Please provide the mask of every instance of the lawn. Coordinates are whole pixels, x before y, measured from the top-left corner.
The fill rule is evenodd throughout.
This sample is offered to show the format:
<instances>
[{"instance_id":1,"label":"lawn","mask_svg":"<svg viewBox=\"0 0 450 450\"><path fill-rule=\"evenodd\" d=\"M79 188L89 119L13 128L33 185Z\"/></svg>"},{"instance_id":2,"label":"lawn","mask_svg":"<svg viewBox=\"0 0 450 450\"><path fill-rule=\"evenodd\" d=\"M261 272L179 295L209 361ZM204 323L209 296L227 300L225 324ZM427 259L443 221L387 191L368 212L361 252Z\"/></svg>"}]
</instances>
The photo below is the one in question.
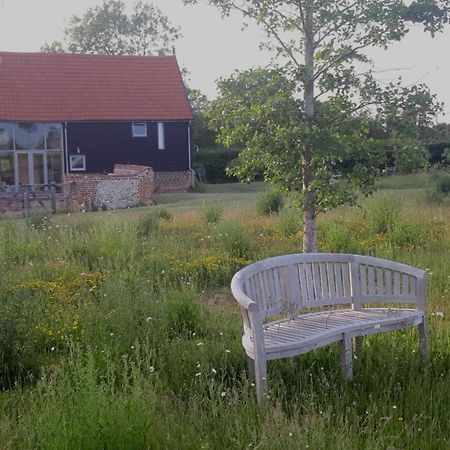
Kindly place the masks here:
<instances>
[{"instance_id":1,"label":"lawn","mask_svg":"<svg viewBox=\"0 0 450 450\"><path fill-rule=\"evenodd\" d=\"M450 205L431 202L426 196L428 177L384 177L375 196L361 200L359 207L345 207L321 215L317 228L321 251L349 252L379 256L424 268L429 272L428 295L430 340L430 360L425 364L420 363L416 329L368 337L355 361L355 378L345 383L340 376L339 345L332 345L301 357L269 363L270 398L263 409L257 409L253 381L246 375L246 358L240 341L242 326L239 310L228 289L232 275L244 265L264 257L299 251L302 235L298 212L286 208L278 215L256 216L254 204L264 185L210 185L205 193L159 195L156 206L112 212L60 215L47 219L36 215L24 220L0 219L0 359L0 449L302 449L438 449L450 447L450 327Z\"/></svg>"}]
</instances>

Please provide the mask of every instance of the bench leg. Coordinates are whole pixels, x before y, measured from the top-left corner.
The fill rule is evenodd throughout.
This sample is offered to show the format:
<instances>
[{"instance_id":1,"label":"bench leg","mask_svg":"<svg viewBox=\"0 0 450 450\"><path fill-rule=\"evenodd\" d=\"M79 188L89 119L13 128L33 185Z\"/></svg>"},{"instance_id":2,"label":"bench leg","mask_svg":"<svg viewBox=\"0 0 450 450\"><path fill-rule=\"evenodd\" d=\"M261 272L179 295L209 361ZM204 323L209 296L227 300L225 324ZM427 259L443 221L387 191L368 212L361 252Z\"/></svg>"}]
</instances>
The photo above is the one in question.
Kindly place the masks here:
<instances>
[{"instance_id":1,"label":"bench leg","mask_svg":"<svg viewBox=\"0 0 450 450\"><path fill-rule=\"evenodd\" d=\"M343 377L347 380L351 380L353 376L353 366L352 343L351 338L344 334L343 338L341 342L341 358Z\"/></svg>"},{"instance_id":2,"label":"bench leg","mask_svg":"<svg viewBox=\"0 0 450 450\"><path fill-rule=\"evenodd\" d=\"M424 317L424 322L418 325L419 341L419 348L422 359L422 360L426 360L427 358L428 352L427 331L427 327L426 320Z\"/></svg>"},{"instance_id":3,"label":"bench leg","mask_svg":"<svg viewBox=\"0 0 450 450\"><path fill-rule=\"evenodd\" d=\"M247 360L249 377L252 379L255 379L255 362L251 357L247 355Z\"/></svg>"},{"instance_id":4,"label":"bench leg","mask_svg":"<svg viewBox=\"0 0 450 450\"><path fill-rule=\"evenodd\" d=\"M262 405L264 398L267 393L267 363L265 358L256 358L254 362L255 368L255 377L257 400L258 405Z\"/></svg>"}]
</instances>

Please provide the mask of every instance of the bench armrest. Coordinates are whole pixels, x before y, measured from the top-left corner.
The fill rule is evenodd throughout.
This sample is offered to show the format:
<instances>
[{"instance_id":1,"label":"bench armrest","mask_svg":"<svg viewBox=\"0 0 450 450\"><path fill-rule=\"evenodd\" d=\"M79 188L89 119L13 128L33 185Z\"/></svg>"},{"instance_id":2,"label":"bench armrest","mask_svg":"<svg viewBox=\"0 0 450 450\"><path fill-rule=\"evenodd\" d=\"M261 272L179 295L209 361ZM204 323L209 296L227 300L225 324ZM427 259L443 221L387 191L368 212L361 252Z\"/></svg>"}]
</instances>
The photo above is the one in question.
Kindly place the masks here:
<instances>
[{"instance_id":1,"label":"bench armrest","mask_svg":"<svg viewBox=\"0 0 450 450\"><path fill-rule=\"evenodd\" d=\"M240 305L244 308L249 311L258 311L259 309L257 303L255 302L249 297L245 294L243 290L241 281L239 280L239 276L237 273L233 278L231 282L231 290L235 298Z\"/></svg>"}]
</instances>

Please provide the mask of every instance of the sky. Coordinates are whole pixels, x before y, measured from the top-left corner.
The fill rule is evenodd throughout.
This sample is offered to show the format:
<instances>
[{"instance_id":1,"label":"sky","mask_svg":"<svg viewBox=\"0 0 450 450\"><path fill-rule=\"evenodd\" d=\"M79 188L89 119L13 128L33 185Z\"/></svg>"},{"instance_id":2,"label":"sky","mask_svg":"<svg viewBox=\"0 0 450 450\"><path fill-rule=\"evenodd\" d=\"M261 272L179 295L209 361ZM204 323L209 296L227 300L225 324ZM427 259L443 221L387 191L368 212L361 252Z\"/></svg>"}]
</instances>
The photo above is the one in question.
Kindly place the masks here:
<instances>
[{"instance_id":1,"label":"sky","mask_svg":"<svg viewBox=\"0 0 450 450\"><path fill-rule=\"evenodd\" d=\"M201 0L199 5L191 6L184 6L182 0L147 0L160 8L168 17L173 24L181 27L183 36L176 44L176 53L180 65L187 68L190 73L190 87L199 89L211 98L216 95L215 82L219 77L228 77L235 69L242 70L252 67L266 65L270 59L269 53L259 51L259 43L264 36L263 32L254 25L242 31L242 18L236 14L229 18L222 19L219 10L207 5ZM400 43L396 44L386 51L381 49L372 50L369 55L374 61L378 79L386 82L401 76L405 85L420 82L427 84L440 101L445 103L444 110L447 115L439 119L450 123L450 25L447 30L433 39L416 28ZM101 0L0 0L0 51L37 52L43 44L56 40L62 40L64 28L69 18L74 14L80 15L89 7L101 3ZM125 0L126 5L131 5L134 0Z\"/></svg>"}]
</instances>

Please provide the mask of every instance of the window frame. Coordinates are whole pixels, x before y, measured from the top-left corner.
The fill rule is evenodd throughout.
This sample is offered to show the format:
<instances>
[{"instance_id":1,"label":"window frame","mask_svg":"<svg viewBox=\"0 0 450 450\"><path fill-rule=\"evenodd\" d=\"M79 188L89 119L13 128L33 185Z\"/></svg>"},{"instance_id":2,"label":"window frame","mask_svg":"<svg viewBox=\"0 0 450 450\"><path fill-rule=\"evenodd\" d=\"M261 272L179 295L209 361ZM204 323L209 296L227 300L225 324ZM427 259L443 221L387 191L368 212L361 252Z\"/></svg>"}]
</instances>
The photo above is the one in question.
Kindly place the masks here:
<instances>
[{"instance_id":1,"label":"window frame","mask_svg":"<svg viewBox=\"0 0 450 450\"><path fill-rule=\"evenodd\" d=\"M148 137L148 129L147 122L132 122L132 137L135 138L144 138ZM137 133L136 132L135 126L136 128L138 126L145 126L145 134L141 134Z\"/></svg>"},{"instance_id":2,"label":"window frame","mask_svg":"<svg viewBox=\"0 0 450 450\"><path fill-rule=\"evenodd\" d=\"M73 154L69 155L69 169L71 172L82 171L86 171L86 155L82 154ZM73 159L76 158L82 158L83 163L83 167L81 168L74 168L73 166L74 162Z\"/></svg>"},{"instance_id":3,"label":"window frame","mask_svg":"<svg viewBox=\"0 0 450 450\"><path fill-rule=\"evenodd\" d=\"M165 142L165 126L164 122L159 122L157 123L158 137L158 149L160 150L164 150L166 149Z\"/></svg>"}]
</instances>

